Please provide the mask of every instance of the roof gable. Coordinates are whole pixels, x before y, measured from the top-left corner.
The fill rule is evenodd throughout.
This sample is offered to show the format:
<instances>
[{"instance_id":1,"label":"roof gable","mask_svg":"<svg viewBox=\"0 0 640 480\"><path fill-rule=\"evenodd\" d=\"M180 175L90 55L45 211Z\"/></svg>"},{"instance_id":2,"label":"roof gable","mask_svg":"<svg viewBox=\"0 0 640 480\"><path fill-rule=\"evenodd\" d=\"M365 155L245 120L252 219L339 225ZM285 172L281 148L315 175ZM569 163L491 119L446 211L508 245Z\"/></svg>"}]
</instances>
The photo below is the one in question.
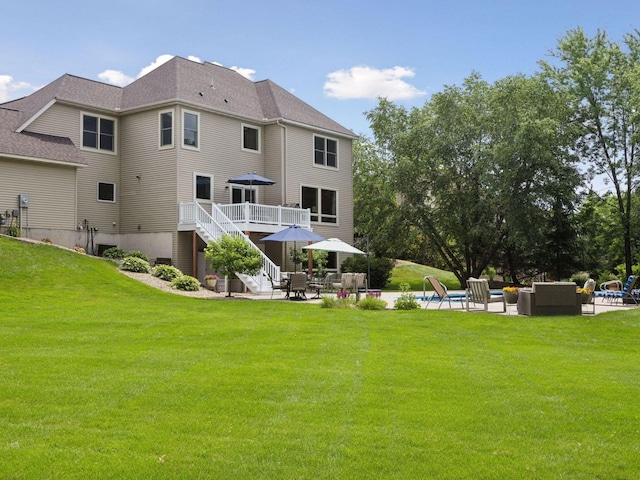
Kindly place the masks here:
<instances>
[{"instance_id":1,"label":"roof gable","mask_svg":"<svg viewBox=\"0 0 640 480\"><path fill-rule=\"evenodd\" d=\"M351 137L357 136L352 132L269 80L254 82L244 77L235 71L210 62L200 63L178 57L173 58L125 87L119 87L66 74L27 97L5 103L3 106L21 111L21 119L18 126L25 127L52 103L58 101L76 104L84 107L108 111L114 114L125 114L130 111L171 102L180 102L261 123L285 120Z\"/></svg>"}]
</instances>

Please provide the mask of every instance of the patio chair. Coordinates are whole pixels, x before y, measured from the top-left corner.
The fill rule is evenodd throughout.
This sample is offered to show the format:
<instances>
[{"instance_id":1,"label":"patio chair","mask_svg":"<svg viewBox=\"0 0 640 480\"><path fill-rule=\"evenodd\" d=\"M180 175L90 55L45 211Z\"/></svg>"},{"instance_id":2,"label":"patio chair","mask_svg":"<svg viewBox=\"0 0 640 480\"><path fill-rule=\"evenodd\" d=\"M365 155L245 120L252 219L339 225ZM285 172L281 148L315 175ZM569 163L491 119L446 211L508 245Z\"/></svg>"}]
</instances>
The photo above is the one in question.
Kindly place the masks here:
<instances>
[{"instance_id":1,"label":"patio chair","mask_svg":"<svg viewBox=\"0 0 640 480\"><path fill-rule=\"evenodd\" d=\"M342 273L340 282L334 282L332 285L334 289L341 291L345 291L347 290L352 291L354 286L354 273Z\"/></svg>"},{"instance_id":2,"label":"patio chair","mask_svg":"<svg viewBox=\"0 0 640 480\"><path fill-rule=\"evenodd\" d=\"M630 275L624 285L619 290L603 289L602 288L604 284L601 284L601 292L596 292L596 296L607 299L613 303L613 302L617 303L621 298L623 303L633 303L638 306L638 297L640 296L640 292L636 288L636 284L639 277L635 275ZM608 284L612 282L604 282Z\"/></svg>"},{"instance_id":3,"label":"patio chair","mask_svg":"<svg viewBox=\"0 0 640 480\"><path fill-rule=\"evenodd\" d=\"M479 303L484 305L484 311L487 312L490 303L503 303L503 312L507 312L506 300L502 294L492 294L487 279L482 279L468 278L467 284L469 295L467 302L467 312L470 308L470 302L475 304Z\"/></svg>"},{"instance_id":4,"label":"patio chair","mask_svg":"<svg viewBox=\"0 0 640 480\"><path fill-rule=\"evenodd\" d=\"M435 276L425 276L423 280L423 296L422 298L427 300L425 307L426 309L431 302L438 298L438 309L440 309L444 300L447 300L451 309L451 299L460 300L466 297L466 295L461 293L449 293L446 286L439 281ZM433 289L433 293L428 297L426 293L426 282L430 283ZM460 303L461 308L463 308L462 301Z\"/></svg>"},{"instance_id":5,"label":"patio chair","mask_svg":"<svg viewBox=\"0 0 640 480\"><path fill-rule=\"evenodd\" d=\"M592 306L592 310L593 311L589 312L595 314L595 292L596 282L593 278L588 278L585 282L583 286L583 290L592 292L592 293L587 301L583 301L583 305Z\"/></svg>"},{"instance_id":6,"label":"patio chair","mask_svg":"<svg viewBox=\"0 0 640 480\"><path fill-rule=\"evenodd\" d=\"M269 277L269 282L270 280L272 290L271 295L271 299L273 298L274 292L274 291L278 290L282 291L286 291L286 295L285 298L288 298L289 294L288 287L288 281L281 279L278 283L278 281L273 280L273 278Z\"/></svg>"},{"instance_id":7,"label":"patio chair","mask_svg":"<svg viewBox=\"0 0 640 480\"><path fill-rule=\"evenodd\" d=\"M289 291L292 292L295 299L306 299L307 279L306 273L293 273L289 278L290 283L290 287Z\"/></svg>"}]
</instances>

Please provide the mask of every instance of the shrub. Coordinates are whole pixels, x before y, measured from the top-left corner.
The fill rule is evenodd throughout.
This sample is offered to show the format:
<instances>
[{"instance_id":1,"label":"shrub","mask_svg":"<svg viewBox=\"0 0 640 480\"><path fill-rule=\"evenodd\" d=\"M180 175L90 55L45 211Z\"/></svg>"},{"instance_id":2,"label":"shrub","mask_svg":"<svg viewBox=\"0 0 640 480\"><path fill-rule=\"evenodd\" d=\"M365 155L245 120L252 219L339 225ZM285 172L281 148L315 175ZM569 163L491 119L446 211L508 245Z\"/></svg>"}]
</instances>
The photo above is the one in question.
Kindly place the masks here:
<instances>
[{"instance_id":1,"label":"shrub","mask_svg":"<svg viewBox=\"0 0 640 480\"><path fill-rule=\"evenodd\" d=\"M7 235L11 236L12 237L19 237L20 235L20 230L18 226L14 225L11 225L7 227Z\"/></svg>"},{"instance_id":2,"label":"shrub","mask_svg":"<svg viewBox=\"0 0 640 480\"><path fill-rule=\"evenodd\" d=\"M323 296L321 301L320 308L350 309L355 307L355 299L349 296L343 297Z\"/></svg>"},{"instance_id":3,"label":"shrub","mask_svg":"<svg viewBox=\"0 0 640 480\"><path fill-rule=\"evenodd\" d=\"M186 291L200 291L200 284L199 280L191 276L185 275L181 275L171 281L170 286L175 289Z\"/></svg>"},{"instance_id":4,"label":"shrub","mask_svg":"<svg viewBox=\"0 0 640 480\"><path fill-rule=\"evenodd\" d=\"M132 257L139 258L145 260L148 264L149 260L148 256L140 251L135 250L133 251L129 251L126 255L126 257Z\"/></svg>"},{"instance_id":5,"label":"shrub","mask_svg":"<svg viewBox=\"0 0 640 480\"><path fill-rule=\"evenodd\" d=\"M125 256L125 252L122 248L116 247L112 247L108 249L106 249L103 253L103 257L116 260L120 260L124 258Z\"/></svg>"},{"instance_id":6,"label":"shrub","mask_svg":"<svg viewBox=\"0 0 640 480\"><path fill-rule=\"evenodd\" d=\"M402 292L399 298L395 300L394 305L395 310L406 310L419 309L420 305L414 295L409 292L409 283L402 283L400 286Z\"/></svg>"},{"instance_id":7,"label":"shrub","mask_svg":"<svg viewBox=\"0 0 640 480\"><path fill-rule=\"evenodd\" d=\"M151 273L151 268L148 262L143 259L136 257L128 256L123 259L120 269L124 270L139 273Z\"/></svg>"},{"instance_id":8,"label":"shrub","mask_svg":"<svg viewBox=\"0 0 640 480\"><path fill-rule=\"evenodd\" d=\"M326 295L321 297L320 307L323 308L335 308L336 298L332 296L326 296Z\"/></svg>"},{"instance_id":9,"label":"shrub","mask_svg":"<svg viewBox=\"0 0 640 480\"><path fill-rule=\"evenodd\" d=\"M385 287L391 277L394 264L393 261L387 258L370 256L370 273L369 284L370 288L375 288L379 289ZM341 264L341 271L348 273L362 272L367 273L368 268L366 256L360 255L348 258Z\"/></svg>"},{"instance_id":10,"label":"shrub","mask_svg":"<svg viewBox=\"0 0 640 480\"><path fill-rule=\"evenodd\" d=\"M169 282L183 275L183 273L177 268L173 266L161 264L154 267L153 272L153 276Z\"/></svg>"},{"instance_id":11,"label":"shrub","mask_svg":"<svg viewBox=\"0 0 640 480\"><path fill-rule=\"evenodd\" d=\"M575 283L579 286L584 284L587 280L589 277L589 273L587 272L576 272L578 273L574 273L569 280Z\"/></svg>"},{"instance_id":12,"label":"shrub","mask_svg":"<svg viewBox=\"0 0 640 480\"><path fill-rule=\"evenodd\" d=\"M358 308L364 310L385 310L387 306L387 302L379 298L374 297L370 296L367 296L361 300L357 305Z\"/></svg>"}]
</instances>

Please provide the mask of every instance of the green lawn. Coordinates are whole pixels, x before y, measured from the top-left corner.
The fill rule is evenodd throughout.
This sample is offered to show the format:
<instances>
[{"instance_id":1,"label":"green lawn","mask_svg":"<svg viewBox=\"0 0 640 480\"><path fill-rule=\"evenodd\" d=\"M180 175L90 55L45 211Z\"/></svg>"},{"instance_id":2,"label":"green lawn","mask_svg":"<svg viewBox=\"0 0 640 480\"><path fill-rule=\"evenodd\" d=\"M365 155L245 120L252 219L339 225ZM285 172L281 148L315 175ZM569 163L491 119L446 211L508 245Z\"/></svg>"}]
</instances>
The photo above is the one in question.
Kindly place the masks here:
<instances>
[{"instance_id":1,"label":"green lawn","mask_svg":"<svg viewBox=\"0 0 640 480\"><path fill-rule=\"evenodd\" d=\"M389 290L400 290L401 283L407 283L411 286L409 290L418 292L423 291L423 280L426 275L432 275L438 278L440 282L446 285L448 289L460 289L460 283L453 273L431 267L421 265L406 261L398 261L392 272L392 276L386 288ZM427 290L431 291L432 289L428 281L426 284Z\"/></svg>"},{"instance_id":2,"label":"green lawn","mask_svg":"<svg viewBox=\"0 0 640 480\"><path fill-rule=\"evenodd\" d=\"M630 479L639 478L640 316L636 310L586 317L524 318L454 311L361 311L329 310L295 301L199 300L159 292L119 274L111 263L43 245L27 245L0 237L0 479L179 478L260 479L522 479Z\"/></svg>"}]
</instances>

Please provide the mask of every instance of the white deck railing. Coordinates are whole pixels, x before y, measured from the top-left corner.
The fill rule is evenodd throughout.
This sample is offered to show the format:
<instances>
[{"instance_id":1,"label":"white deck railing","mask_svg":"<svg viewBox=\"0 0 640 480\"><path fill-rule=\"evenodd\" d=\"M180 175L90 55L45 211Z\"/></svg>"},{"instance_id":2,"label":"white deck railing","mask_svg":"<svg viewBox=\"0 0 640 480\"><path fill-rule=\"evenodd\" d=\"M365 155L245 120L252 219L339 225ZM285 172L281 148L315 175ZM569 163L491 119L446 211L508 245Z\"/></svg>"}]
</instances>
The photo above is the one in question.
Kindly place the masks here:
<instances>
[{"instance_id":1,"label":"white deck railing","mask_svg":"<svg viewBox=\"0 0 640 480\"><path fill-rule=\"evenodd\" d=\"M275 279L280 279L280 268L263 253L235 223L225 215L217 205L212 206L212 216L207 212L196 202L184 202L179 204L179 222L185 224L194 224L202 228L211 239L216 240L227 234L244 238L249 244L261 254L263 265L263 272L269 277ZM260 285L263 281L262 274L253 279Z\"/></svg>"},{"instance_id":2,"label":"white deck railing","mask_svg":"<svg viewBox=\"0 0 640 480\"><path fill-rule=\"evenodd\" d=\"M224 215L234 223L250 223L283 226L298 225L304 228L311 228L311 214L310 209L305 209L288 207L257 204L247 202L242 204L237 204L217 205Z\"/></svg>"}]
</instances>

